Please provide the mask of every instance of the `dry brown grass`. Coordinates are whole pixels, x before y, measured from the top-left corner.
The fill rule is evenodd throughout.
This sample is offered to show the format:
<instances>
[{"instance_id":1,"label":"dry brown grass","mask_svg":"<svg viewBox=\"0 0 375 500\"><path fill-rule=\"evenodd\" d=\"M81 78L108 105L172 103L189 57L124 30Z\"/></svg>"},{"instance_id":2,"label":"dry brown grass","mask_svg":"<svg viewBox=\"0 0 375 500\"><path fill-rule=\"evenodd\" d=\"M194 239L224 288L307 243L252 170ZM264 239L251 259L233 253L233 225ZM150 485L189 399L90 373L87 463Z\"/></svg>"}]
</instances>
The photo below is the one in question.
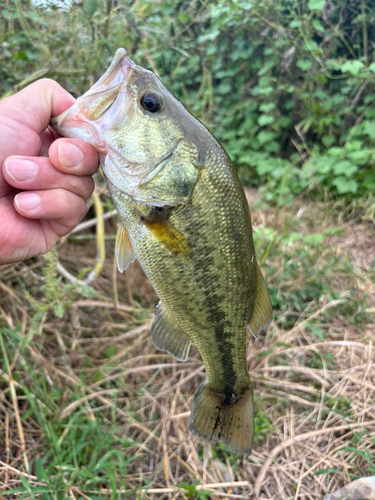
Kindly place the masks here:
<instances>
[{"instance_id":1,"label":"dry brown grass","mask_svg":"<svg viewBox=\"0 0 375 500\"><path fill-rule=\"evenodd\" d=\"M90 298L76 296L61 319L49 311L35 320L35 309L27 298L27 292L41 304L46 277L40 272L46 260L42 258L0 269L0 323L6 343L10 366L0 372L0 492L7 498L18 498L6 491L22 486L21 477L33 486L46 484L35 473L33 462L46 454L46 431L30 410L30 398L25 394L24 386L34 395L36 404L51 422L59 421L59 430L68 429L77 414L85 414L90 421L115 422L117 437L126 437L131 445L121 451L132 458L125 477L116 479L116 496L111 491L114 485L107 481L94 488L73 479L63 492L47 497L35 492L35 498L103 498L168 499L187 498L188 491L177 487L183 483L198 485L196 489L210 490L209 499L255 498L270 499L319 499L350 481L351 475L371 475L369 459L375 458L375 280L373 275L375 238L373 222L365 218L365 211L342 215L342 210L331 205L306 205L300 201L290 208L253 212L254 228L273 227L280 235L287 221L292 221L294 230L304 235L324 232L327 228L340 227L340 234L327 235L321 259L326 263L335 255L351 263L351 273L329 268L324 277L333 290L342 291L341 298L331 298L327 295L306 305L303 311L288 310L276 311L276 319L266 334L255 340L249 340L248 362L255 389L261 437L256 441L252 455L246 459L233 455L224 447L200 442L188 432L188 418L192 397L204 378L204 370L197 350L193 347L188 362L180 363L153 348L149 336L152 313L157 299L138 264L121 275L113 271L113 240L107 240L107 257L101 274L93 285L98 295ZM58 248L59 261L74 277L85 267L94 268L96 252L94 242L65 241ZM263 269L272 261L274 272L268 277L269 285L282 288L277 278L283 275L282 247L266 258ZM45 403L43 392L35 383L42 380L47 389L59 389L60 395L55 404ZM348 313L346 301L349 295L359 306ZM114 219L106 221L106 235L114 234ZM321 340L308 328L313 323L325 336ZM290 291L298 287L297 277L288 284ZM328 473L314 475L322 469L332 469ZM17 331L17 339L12 344L12 331ZM285 328L285 318L294 319Z\"/></svg>"}]
</instances>

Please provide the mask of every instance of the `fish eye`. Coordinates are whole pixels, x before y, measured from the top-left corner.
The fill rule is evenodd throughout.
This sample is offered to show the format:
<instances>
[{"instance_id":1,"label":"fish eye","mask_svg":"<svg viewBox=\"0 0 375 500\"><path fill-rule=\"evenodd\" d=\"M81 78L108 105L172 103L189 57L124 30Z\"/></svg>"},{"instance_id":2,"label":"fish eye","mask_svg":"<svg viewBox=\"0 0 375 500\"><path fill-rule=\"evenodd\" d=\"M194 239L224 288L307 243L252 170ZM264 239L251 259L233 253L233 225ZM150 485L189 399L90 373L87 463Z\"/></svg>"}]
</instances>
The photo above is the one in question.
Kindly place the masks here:
<instances>
[{"instance_id":1,"label":"fish eye","mask_svg":"<svg viewBox=\"0 0 375 500\"><path fill-rule=\"evenodd\" d=\"M147 93L141 98L140 102L141 106L146 110L150 112L154 113L160 110L161 106L161 99L157 94L153 93Z\"/></svg>"}]
</instances>

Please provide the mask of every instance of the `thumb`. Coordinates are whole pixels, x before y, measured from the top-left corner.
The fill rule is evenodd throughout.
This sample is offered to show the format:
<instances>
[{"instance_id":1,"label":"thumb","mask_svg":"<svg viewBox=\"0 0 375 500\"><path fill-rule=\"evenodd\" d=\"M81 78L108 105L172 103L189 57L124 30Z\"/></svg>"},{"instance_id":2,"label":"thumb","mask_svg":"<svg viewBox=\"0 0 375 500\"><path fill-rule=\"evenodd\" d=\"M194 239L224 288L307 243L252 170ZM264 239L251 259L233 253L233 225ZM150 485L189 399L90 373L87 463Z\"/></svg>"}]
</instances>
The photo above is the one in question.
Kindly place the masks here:
<instances>
[{"instance_id":1,"label":"thumb","mask_svg":"<svg viewBox=\"0 0 375 500\"><path fill-rule=\"evenodd\" d=\"M0 101L0 196L7 194L11 189L2 175L2 164L7 157L13 155L39 156L42 145L40 134L48 127L51 117L59 115L74 103L75 99L56 82L49 79L42 79L30 85L16 94Z\"/></svg>"}]
</instances>

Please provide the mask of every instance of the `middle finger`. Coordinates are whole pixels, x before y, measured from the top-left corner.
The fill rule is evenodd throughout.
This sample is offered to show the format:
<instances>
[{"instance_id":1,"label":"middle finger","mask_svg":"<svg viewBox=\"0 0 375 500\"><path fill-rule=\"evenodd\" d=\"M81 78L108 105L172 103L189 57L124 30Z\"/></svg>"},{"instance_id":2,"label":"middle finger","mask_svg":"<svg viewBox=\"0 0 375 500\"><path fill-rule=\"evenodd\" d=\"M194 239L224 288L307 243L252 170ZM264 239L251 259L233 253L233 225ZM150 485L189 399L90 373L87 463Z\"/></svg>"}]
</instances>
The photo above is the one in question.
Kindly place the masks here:
<instances>
[{"instance_id":1,"label":"middle finger","mask_svg":"<svg viewBox=\"0 0 375 500\"><path fill-rule=\"evenodd\" d=\"M70 191L86 200L91 194L94 187L94 182L91 176L80 176L62 173L54 167L48 158L44 157L35 157L11 156L6 159L3 164L3 175L6 181L12 186L21 190L43 190L61 188Z\"/></svg>"}]
</instances>

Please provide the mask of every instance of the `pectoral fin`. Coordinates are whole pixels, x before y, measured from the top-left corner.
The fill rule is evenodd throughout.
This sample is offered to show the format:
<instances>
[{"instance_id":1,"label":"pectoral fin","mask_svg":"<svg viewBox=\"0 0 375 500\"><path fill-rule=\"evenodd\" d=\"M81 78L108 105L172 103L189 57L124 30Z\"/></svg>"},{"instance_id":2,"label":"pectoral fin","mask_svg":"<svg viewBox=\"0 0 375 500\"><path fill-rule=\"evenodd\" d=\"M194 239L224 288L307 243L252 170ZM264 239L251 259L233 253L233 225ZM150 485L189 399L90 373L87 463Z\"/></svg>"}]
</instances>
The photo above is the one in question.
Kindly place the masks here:
<instances>
[{"instance_id":1,"label":"pectoral fin","mask_svg":"<svg viewBox=\"0 0 375 500\"><path fill-rule=\"evenodd\" d=\"M272 320L272 308L268 289L258 264L256 264L257 276L257 287L255 303L252 309L249 313L248 323L247 325L252 335L256 338L261 331L267 329Z\"/></svg>"},{"instance_id":2,"label":"pectoral fin","mask_svg":"<svg viewBox=\"0 0 375 500\"><path fill-rule=\"evenodd\" d=\"M115 253L117 259L117 263L118 269L121 273L128 267L130 263L135 262L136 256L131 244L128 233L123 224L120 222L116 238Z\"/></svg>"},{"instance_id":3,"label":"pectoral fin","mask_svg":"<svg viewBox=\"0 0 375 500\"><path fill-rule=\"evenodd\" d=\"M165 310L162 303L160 301L151 328L151 339L154 346L157 349L165 351L171 354L179 361L185 362L187 360L191 344L191 340L180 327L171 320L168 314Z\"/></svg>"},{"instance_id":4,"label":"pectoral fin","mask_svg":"<svg viewBox=\"0 0 375 500\"><path fill-rule=\"evenodd\" d=\"M171 223L168 219L164 217L162 213L154 211L150 217L142 217L142 221L160 243L164 246L172 253L181 255L186 261L191 257L192 250L187 240Z\"/></svg>"}]
</instances>

